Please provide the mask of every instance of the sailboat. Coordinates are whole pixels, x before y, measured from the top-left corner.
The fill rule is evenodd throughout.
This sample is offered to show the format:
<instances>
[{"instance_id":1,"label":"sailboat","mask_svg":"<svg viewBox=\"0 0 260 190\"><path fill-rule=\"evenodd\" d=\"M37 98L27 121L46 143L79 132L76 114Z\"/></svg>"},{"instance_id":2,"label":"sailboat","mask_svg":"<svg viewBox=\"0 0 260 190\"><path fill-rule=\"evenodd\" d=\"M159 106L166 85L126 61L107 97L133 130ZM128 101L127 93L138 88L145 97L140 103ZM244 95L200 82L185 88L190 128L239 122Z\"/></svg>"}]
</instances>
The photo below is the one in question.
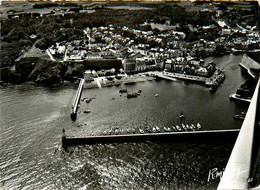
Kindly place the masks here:
<instances>
[{"instance_id":1,"label":"sailboat","mask_svg":"<svg viewBox=\"0 0 260 190\"><path fill-rule=\"evenodd\" d=\"M144 130L141 128L139 128L139 132L142 134L144 134Z\"/></svg>"},{"instance_id":2,"label":"sailboat","mask_svg":"<svg viewBox=\"0 0 260 190\"><path fill-rule=\"evenodd\" d=\"M135 129L134 126L132 126L132 133L134 134L135 133ZM133 124L134 125L134 124Z\"/></svg>"},{"instance_id":3,"label":"sailboat","mask_svg":"<svg viewBox=\"0 0 260 190\"><path fill-rule=\"evenodd\" d=\"M195 131L195 127L196 128L193 123L192 125L191 123L190 128L191 130Z\"/></svg>"},{"instance_id":4,"label":"sailboat","mask_svg":"<svg viewBox=\"0 0 260 190\"><path fill-rule=\"evenodd\" d=\"M187 129L185 125L185 124L182 123L182 127L186 132Z\"/></svg>"},{"instance_id":5,"label":"sailboat","mask_svg":"<svg viewBox=\"0 0 260 190\"><path fill-rule=\"evenodd\" d=\"M181 115L180 113L179 117L181 120L184 116L183 112L181 110Z\"/></svg>"},{"instance_id":6,"label":"sailboat","mask_svg":"<svg viewBox=\"0 0 260 190\"><path fill-rule=\"evenodd\" d=\"M88 102L87 104L87 109L82 112L86 113L90 113L92 111L88 109Z\"/></svg>"},{"instance_id":7,"label":"sailboat","mask_svg":"<svg viewBox=\"0 0 260 190\"><path fill-rule=\"evenodd\" d=\"M200 123L197 123L197 125L198 131L201 127Z\"/></svg>"},{"instance_id":8,"label":"sailboat","mask_svg":"<svg viewBox=\"0 0 260 190\"><path fill-rule=\"evenodd\" d=\"M176 126L177 130L180 131L181 131L181 129L177 124Z\"/></svg>"},{"instance_id":9,"label":"sailboat","mask_svg":"<svg viewBox=\"0 0 260 190\"><path fill-rule=\"evenodd\" d=\"M187 124L186 126L187 130L191 129L189 125Z\"/></svg>"}]
</instances>

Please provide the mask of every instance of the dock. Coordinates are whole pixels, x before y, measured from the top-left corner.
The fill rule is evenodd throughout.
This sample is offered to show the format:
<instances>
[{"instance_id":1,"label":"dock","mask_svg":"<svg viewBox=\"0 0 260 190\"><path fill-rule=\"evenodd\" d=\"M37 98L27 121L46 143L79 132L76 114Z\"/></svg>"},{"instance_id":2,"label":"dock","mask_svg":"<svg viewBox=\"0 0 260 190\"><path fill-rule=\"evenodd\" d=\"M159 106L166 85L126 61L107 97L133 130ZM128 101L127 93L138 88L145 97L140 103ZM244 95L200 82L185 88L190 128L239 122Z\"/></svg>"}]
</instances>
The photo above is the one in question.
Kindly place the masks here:
<instances>
[{"instance_id":1,"label":"dock","mask_svg":"<svg viewBox=\"0 0 260 190\"><path fill-rule=\"evenodd\" d=\"M175 73L167 72L165 71L161 73L162 72L155 72L153 73L156 77L168 80L176 81L174 80L178 79L185 80L187 81L199 83L203 84L207 87L214 86L219 86L219 83L223 82L225 75L223 70L219 69L218 68L210 78L206 77L191 75L179 73Z\"/></svg>"},{"instance_id":2,"label":"dock","mask_svg":"<svg viewBox=\"0 0 260 190\"><path fill-rule=\"evenodd\" d=\"M83 87L85 80L83 79L81 79L79 83L79 84L74 100L72 105L71 114L71 118L72 120L76 120L77 115L78 103L79 103L82 92Z\"/></svg>"},{"instance_id":3,"label":"dock","mask_svg":"<svg viewBox=\"0 0 260 190\"><path fill-rule=\"evenodd\" d=\"M160 73L156 73L156 75L157 77L169 80L173 80L173 81L177 79L187 80L190 81L194 82L203 83L205 84L206 82L206 78L204 77L195 76L191 75L188 75L176 73L163 72L162 74Z\"/></svg>"},{"instance_id":4,"label":"dock","mask_svg":"<svg viewBox=\"0 0 260 190\"><path fill-rule=\"evenodd\" d=\"M106 143L116 143L133 142L137 142L152 141L156 140L158 141L162 141L169 140L167 141L186 140L202 140L200 139L207 140L213 140L215 139L222 140L226 139L231 140L235 140L240 130L241 129L230 129L228 130L213 130L197 131L175 132L154 133L134 134L111 135L97 136L74 137L69 137L64 134L62 137L62 143L63 147L67 147L69 146L89 144Z\"/></svg>"}]
</instances>

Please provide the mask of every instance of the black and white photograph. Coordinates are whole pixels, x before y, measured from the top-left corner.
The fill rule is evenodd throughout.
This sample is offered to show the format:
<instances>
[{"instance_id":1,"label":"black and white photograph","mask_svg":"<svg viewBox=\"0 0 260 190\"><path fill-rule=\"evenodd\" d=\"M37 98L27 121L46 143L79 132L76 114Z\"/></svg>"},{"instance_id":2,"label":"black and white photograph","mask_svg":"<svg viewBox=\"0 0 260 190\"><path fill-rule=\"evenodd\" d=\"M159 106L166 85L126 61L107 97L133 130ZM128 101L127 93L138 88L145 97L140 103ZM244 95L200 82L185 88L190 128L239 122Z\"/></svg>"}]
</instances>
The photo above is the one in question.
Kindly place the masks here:
<instances>
[{"instance_id":1,"label":"black and white photograph","mask_svg":"<svg viewBox=\"0 0 260 190\"><path fill-rule=\"evenodd\" d=\"M131 0L0 0L0 189L7 190L111 190L115 189L130 190L134 189L155 190L260 190L260 31L260 0L241 1L231 0L217 1Z\"/></svg>"}]
</instances>

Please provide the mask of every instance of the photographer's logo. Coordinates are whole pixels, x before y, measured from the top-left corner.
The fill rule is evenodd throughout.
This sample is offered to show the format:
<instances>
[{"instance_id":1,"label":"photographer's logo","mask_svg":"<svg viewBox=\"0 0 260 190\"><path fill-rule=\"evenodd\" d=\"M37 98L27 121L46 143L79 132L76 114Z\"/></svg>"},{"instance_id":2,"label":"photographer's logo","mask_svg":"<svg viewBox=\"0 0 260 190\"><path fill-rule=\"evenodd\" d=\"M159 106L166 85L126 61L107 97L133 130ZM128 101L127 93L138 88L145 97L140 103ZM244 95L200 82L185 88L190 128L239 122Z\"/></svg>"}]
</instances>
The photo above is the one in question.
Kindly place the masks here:
<instances>
[{"instance_id":1,"label":"photographer's logo","mask_svg":"<svg viewBox=\"0 0 260 190\"><path fill-rule=\"evenodd\" d=\"M218 168L212 168L214 169L210 169L208 175L207 182L211 181L209 180L214 180L218 178L221 179L223 175L224 171L224 167L223 170L219 170ZM227 171L230 176L233 176L234 181L235 180L239 179L240 175L242 174L242 175L246 172L248 171L246 170L242 170L241 167L233 167Z\"/></svg>"},{"instance_id":2,"label":"photographer's logo","mask_svg":"<svg viewBox=\"0 0 260 190\"><path fill-rule=\"evenodd\" d=\"M218 179L216 178L221 178L223 175L224 169L220 171L219 172L218 168L214 168L209 170L207 182L209 182L211 180Z\"/></svg>"}]
</instances>

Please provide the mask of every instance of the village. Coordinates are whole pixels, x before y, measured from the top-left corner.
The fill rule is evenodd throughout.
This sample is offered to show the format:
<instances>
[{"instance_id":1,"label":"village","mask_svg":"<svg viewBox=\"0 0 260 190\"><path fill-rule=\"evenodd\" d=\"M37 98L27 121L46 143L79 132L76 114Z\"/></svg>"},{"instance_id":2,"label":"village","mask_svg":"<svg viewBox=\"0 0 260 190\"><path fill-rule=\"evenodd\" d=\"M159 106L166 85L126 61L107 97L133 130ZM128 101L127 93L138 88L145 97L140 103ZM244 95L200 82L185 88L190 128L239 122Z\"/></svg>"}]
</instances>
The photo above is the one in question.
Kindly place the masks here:
<instances>
[{"instance_id":1,"label":"village","mask_svg":"<svg viewBox=\"0 0 260 190\"><path fill-rule=\"evenodd\" d=\"M216 66L213 62L204 64L204 58L211 55L227 53L245 52L250 50L255 51L260 50L259 32L255 30L255 26L247 26L244 28L240 26L234 29L229 26L223 21L217 21L218 25L221 29L219 33L220 37L212 41L204 39L192 42L185 41L186 33L177 31L178 26L161 25L152 23L144 23L151 28L157 26L161 31L156 33L156 29L147 31L134 29L124 26L113 26L113 25L89 28L84 28L84 39L67 42L68 41L59 42L47 49L47 51L53 61L70 62L79 62L95 60L95 61L108 60L121 60L122 66L120 73L134 73L159 70L188 75L193 75L201 77L211 77L216 70ZM190 30L202 30L206 33L211 28L215 28L215 25L198 27L198 28L189 25ZM232 35L240 34L248 36L235 38L231 41L226 40ZM105 70L97 71L100 77L106 75Z\"/></svg>"},{"instance_id":2,"label":"village","mask_svg":"<svg viewBox=\"0 0 260 190\"><path fill-rule=\"evenodd\" d=\"M226 10L216 3L208 3L207 5L199 6L199 10L194 11L195 16L204 16L207 18L200 22L192 20L189 24L186 20L177 22L177 19L164 16L156 16L152 15L141 20L142 9L148 13L147 9L152 10L156 10L151 8L141 7L139 11L133 11L129 8L137 8L135 7L114 7L121 10L120 15L124 12L137 14L138 18L132 18L131 23L122 23L120 19L112 21L95 20L95 15L101 15L104 19L112 12L113 7L106 6L97 8L97 6L81 7L79 12L67 7L65 11L59 7L51 9L45 13L41 7L41 15L36 15L31 12L31 19L45 19L45 22L50 24L50 29L55 29L55 35L40 33L32 29L28 38L33 43L20 53L21 55L12 62L8 59L8 63L11 67L2 68L1 72L4 80L12 83L19 82L21 78L25 81L33 79L36 83L52 85L52 83L59 84L66 80L73 82L77 78L81 78L85 70L94 70L100 76L106 76L111 74L111 69L114 69L115 74L120 73L133 74L142 72L157 71L164 71L168 73L173 73L187 77L192 76L209 78L213 76L215 72L221 73L222 68L216 68L215 62L204 62L205 57L222 55L228 53L247 53L260 51L260 43L258 27L253 22L238 22L235 20L230 20ZM34 70L42 68L33 66L42 59L55 62L55 67L56 73L49 73L43 77L38 76L30 77L30 73ZM251 5L238 4L234 6L227 6L228 10L235 14L238 9L246 13L249 9ZM13 20L22 19L26 18L23 14L9 13ZM175 5L171 8L177 11L185 10L182 6ZM168 10L166 6L159 6L157 10ZM26 59L34 58L35 56L39 60L34 60L27 63ZM25 66L28 71L24 72L20 65L29 64ZM35 5L32 10L38 10L39 7ZM84 17L91 19L86 23ZM3 40L10 40L7 35ZM251 20L250 15L244 19ZM42 71L34 72L36 75ZM48 67L54 67L51 63ZM65 16L69 18L64 21ZM58 23L63 21L63 25ZM212 83L207 81L207 84ZM89 22L92 20L96 22Z\"/></svg>"}]
</instances>

